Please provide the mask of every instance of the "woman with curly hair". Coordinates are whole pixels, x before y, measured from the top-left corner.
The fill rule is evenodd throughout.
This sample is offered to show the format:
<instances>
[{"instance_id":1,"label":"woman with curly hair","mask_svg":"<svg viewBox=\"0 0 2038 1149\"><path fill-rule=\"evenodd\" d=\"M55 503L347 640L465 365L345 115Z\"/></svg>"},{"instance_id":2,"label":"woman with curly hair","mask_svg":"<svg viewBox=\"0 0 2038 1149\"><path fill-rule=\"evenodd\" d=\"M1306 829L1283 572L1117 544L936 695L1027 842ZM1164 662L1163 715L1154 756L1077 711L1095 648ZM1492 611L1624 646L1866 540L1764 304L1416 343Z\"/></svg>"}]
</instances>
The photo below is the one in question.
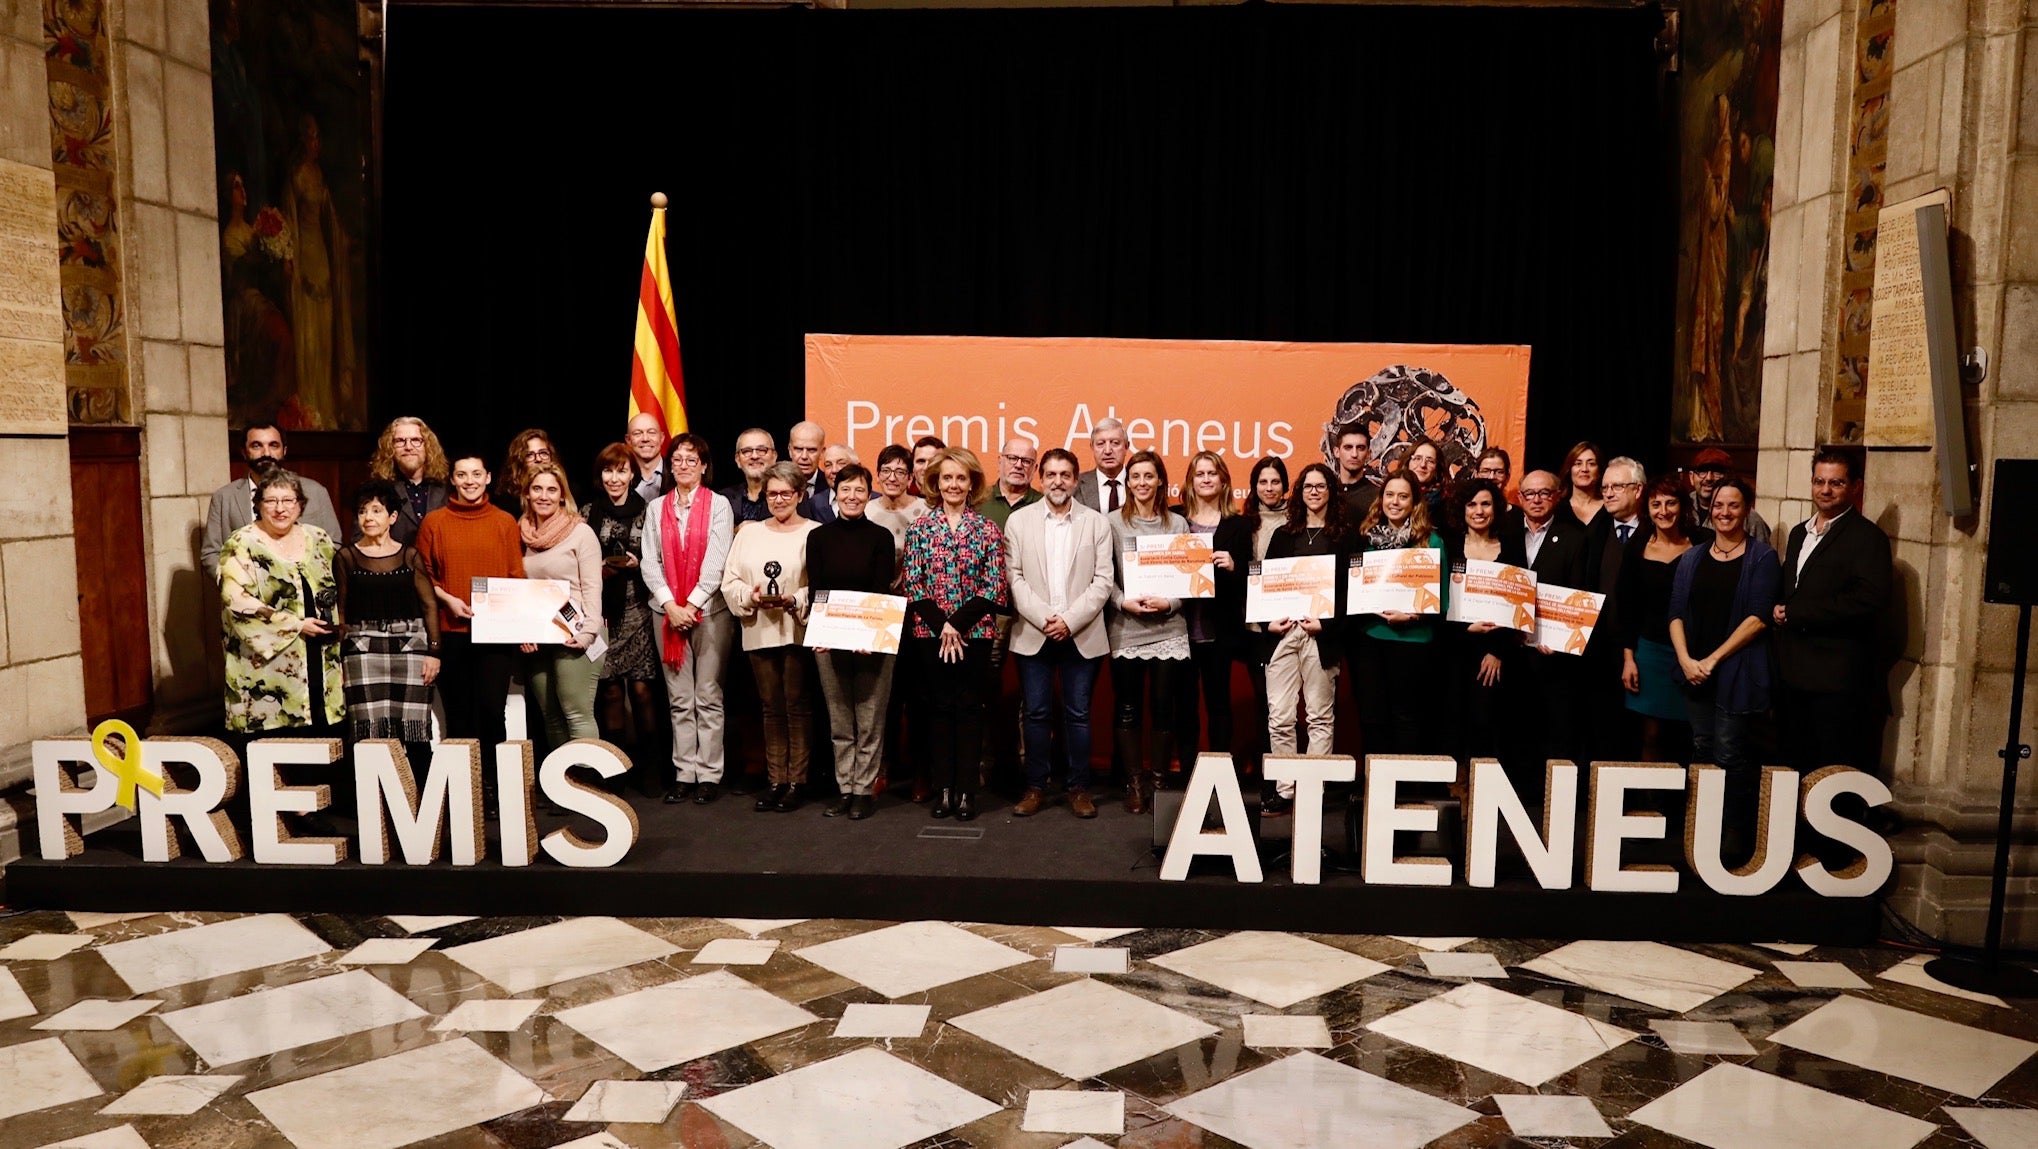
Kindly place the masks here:
<instances>
[{"instance_id":1,"label":"woman with curly hair","mask_svg":"<svg viewBox=\"0 0 2038 1149\"><path fill-rule=\"evenodd\" d=\"M445 505L450 491L450 463L437 436L423 420L412 416L399 416L388 424L380 435L370 466L371 478L392 482L402 499L389 528L389 536L404 547L413 544L424 515Z\"/></svg>"},{"instance_id":2,"label":"woman with curly hair","mask_svg":"<svg viewBox=\"0 0 2038 1149\"><path fill-rule=\"evenodd\" d=\"M494 500L495 505L513 517L521 516L524 485L535 468L558 463L558 453L548 432L539 428L530 428L519 433L511 439L497 483Z\"/></svg>"}]
</instances>

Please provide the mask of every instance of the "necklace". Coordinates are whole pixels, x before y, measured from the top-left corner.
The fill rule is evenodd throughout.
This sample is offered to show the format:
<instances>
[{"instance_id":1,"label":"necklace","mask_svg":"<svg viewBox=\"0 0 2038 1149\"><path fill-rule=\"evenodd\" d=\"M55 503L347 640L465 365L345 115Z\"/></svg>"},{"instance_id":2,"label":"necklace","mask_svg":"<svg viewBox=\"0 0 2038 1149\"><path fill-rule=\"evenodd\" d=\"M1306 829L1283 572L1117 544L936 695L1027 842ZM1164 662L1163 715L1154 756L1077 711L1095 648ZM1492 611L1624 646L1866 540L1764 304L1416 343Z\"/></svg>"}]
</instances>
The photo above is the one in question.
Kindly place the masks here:
<instances>
[{"instance_id":1,"label":"necklace","mask_svg":"<svg viewBox=\"0 0 2038 1149\"><path fill-rule=\"evenodd\" d=\"M1307 544L1311 546L1315 545L1319 536L1325 528L1321 527L1309 528L1305 527Z\"/></svg>"},{"instance_id":2,"label":"necklace","mask_svg":"<svg viewBox=\"0 0 2038 1149\"><path fill-rule=\"evenodd\" d=\"M1743 551L1746 545L1746 540L1744 539L1722 552L1717 541L1713 543L1710 549L1715 558L1724 561L1729 561L1737 554Z\"/></svg>"}]
</instances>

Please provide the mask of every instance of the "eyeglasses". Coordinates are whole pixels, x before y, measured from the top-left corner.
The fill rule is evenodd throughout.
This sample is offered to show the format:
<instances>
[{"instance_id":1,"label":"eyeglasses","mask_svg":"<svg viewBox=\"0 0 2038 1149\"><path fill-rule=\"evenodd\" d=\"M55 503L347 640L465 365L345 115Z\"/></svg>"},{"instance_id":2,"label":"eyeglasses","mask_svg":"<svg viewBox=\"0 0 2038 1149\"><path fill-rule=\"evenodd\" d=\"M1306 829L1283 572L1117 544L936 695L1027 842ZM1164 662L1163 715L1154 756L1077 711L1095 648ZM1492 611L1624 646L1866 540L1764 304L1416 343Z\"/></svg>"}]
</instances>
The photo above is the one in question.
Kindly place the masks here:
<instances>
[{"instance_id":1,"label":"eyeglasses","mask_svg":"<svg viewBox=\"0 0 2038 1149\"><path fill-rule=\"evenodd\" d=\"M1305 492L1320 492L1327 493L1329 489L1327 485L1322 483L1306 483L1301 485L1301 490Z\"/></svg>"},{"instance_id":2,"label":"eyeglasses","mask_svg":"<svg viewBox=\"0 0 2038 1149\"><path fill-rule=\"evenodd\" d=\"M772 453L773 448L765 446L738 447L735 453L740 456L763 455Z\"/></svg>"},{"instance_id":3,"label":"eyeglasses","mask_svg":"<svg viewBox=\"0 0 2038 1149\"><path fill-rule=\"evenodd\" d=\"M675 455L671 460L671 465L676 468L681 467L696 467L702 465L699 456L689 455Z\"/></svg>"},{"instance_id":4,"label":"eyeglasses","mask_svg":"<svg viewBox=\"0 0 2038 1149\"><path fill-rule=\"evenodd\" d=\"M904 477L909 474L909 468L902 465L889 465L880 468L878 473L882 476L897 477Z\"/></svg>"},{"instance_id":5,"label":"eyeglasses","mask_svg":"<svg viewBox=\"0 0 2038 1149\"><path fill-rule=\"evenodd\" d=\"M268 507L285 508L298 505L299 501L296 497L266 497L261 500L261 506Z\"/></svg>"},{"instance_id":6,"label":"eyeglasses","mask_svg":"<svg viewBox=\"0 0 2038 1149\"><path fill-rule=\"evenodd\" d=\"M1523 489L1519 492L1524 499L1539 499L1554 498L1557 493L1554 489Z\"/></svg>"},{"instance_id":7,"label":"eyeglasses","mask_svg":"<svg viewBox=\"0 0 2038 1149\"><path fill-rule=\"evenodd\" d=\"M1008 464L1017 464L1026 469L1032 468L1036 461L1030 458L1006 454L1000 454L1000 460Z\"/></svg>"},{"instance_id":8,"label":"eyeglasses","mask_svg":"<svg viewBox=\"0 0 2038 1149\"><path fill-rule=\"evenodd\" d=\"M523 457L527 461L543 461L551 459L551 452L548 450L529 450L525 452Z\"/></svg>"},{"instance_id":9,"label":"eyeglasses","mask_svg":"<svg viewBox=\"0 0 2038 1149\"><path fill-rule=\"evenodd\" d=\"M787 491L771 491L766 493L766 498L770 500L789 500L797 497L797 492Z\"/></svg>"},{"instance_id":10,"label":"eyeglasses","mask_svg":"<svg viewBox=\"0 0 2038 1149\"><path fill-rule=\"evenodd\" d=\"M1640 482L1625 482L1623 483L1611 483L1603 484L1605 489L1616 490L1621 490L1628 489L1639 490L1645 485Z\"/></svg>"},{"instance_id":11,"label":"eyeglasses","mask_svg":"<svg viewBox=\"0 0 2038 1149\"><path fill-rule=\"evenodd\" d=\"M425 443L423 437L396 437L391 440L393 446L421 446Z\"/></svg>"}]
</instances>

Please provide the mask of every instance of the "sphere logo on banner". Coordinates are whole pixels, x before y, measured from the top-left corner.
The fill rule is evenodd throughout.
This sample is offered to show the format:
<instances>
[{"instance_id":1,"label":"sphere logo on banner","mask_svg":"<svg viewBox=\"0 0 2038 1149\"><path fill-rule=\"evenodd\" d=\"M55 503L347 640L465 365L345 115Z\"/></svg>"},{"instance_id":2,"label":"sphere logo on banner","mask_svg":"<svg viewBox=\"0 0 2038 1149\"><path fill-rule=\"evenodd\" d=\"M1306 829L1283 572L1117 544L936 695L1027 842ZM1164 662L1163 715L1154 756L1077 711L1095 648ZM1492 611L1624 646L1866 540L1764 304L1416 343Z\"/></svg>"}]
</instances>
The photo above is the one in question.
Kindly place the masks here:
<instances>
[{"instance_id":1,"label":"sphere logo on banner","mask_svg":"<svg viewBox=\"0 0 2038 1149\"><path fill-rule=\"evenodd\" d=\"M1190 456L1205 450L1224 455L1240 492L1254 462L1268 454L1298 465L1331 455L1340 433L1363 430L1372 444L1370 471L1376 482L1424 438L1439 445L1445 476L1468 467L1488 445L1523 455L1530 349L1524 346L1286 343L1230 341L813 335L806 336L806 413L867 458L887 443L906 443L929 434L987 457L1012 437L1072 450L1087 461L1090 432L1106 417L1122 420L1132 449L1161 453L1178 483Z\"/></svg>"}]
</instances>

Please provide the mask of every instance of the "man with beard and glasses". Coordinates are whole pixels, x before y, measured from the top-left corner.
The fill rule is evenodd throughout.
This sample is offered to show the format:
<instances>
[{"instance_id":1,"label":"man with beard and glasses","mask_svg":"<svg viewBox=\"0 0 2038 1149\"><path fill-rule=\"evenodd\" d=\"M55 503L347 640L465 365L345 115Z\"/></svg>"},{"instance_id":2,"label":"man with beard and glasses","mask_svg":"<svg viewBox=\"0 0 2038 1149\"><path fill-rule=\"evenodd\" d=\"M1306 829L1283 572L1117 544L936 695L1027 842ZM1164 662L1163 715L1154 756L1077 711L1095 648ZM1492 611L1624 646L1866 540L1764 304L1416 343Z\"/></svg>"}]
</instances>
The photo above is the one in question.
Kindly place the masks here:
<instances>
[{"instance_id":1,"label":"man with beard and glasses","mask_svg":"<svg viewBox=\"0 0 2038 1149\"><path fill-rule=\"evenodd\" d=\"M212 495L199 557L208 577L216 581L219 576L219 558L222 547L233 532L257 520L256 495L260 482L281 469L288 450L281 428L273 424L258 424L244 430L243 453L250 474L216 490ZM299 475L298 480L304 492L304 505L300 521L320 528L336 541L344 538L328 491L313 479Z\"/></svg>"},{"instance_id":2,"label":"man with beard and glasses","mask_svg":"<svg viewBox=\"0 0 2038 1149\"><path fill-rule=\"evenodd\" d=\"M1068 762L1067 801L1076 817L1094 818L1097 808L1089 795L1092 699L1100 667L1109 647L1104 610L1115 592L1113 533L1106 518L1075 498L1079 465L1073 453L1054 447L1043 454L1040 469L1044 498L1011 512L1006 536L1014 618L1009 642L1018 665L1024 700L1025 791L1013 814L1028 817L1041 809L1051 774L1050 740L1055 709L1058 704Z\"/></svg>"},{"instance_id":3,"label":"man with beard and glasses","mask_svg":"<svg viewBox=\"0 0 2038 1149\"><path fill-rule=\"evenodd\" d=\"M450 466L437 435L419 418L402 415L386 425L370 463L370 476L391 482L403 497L388 530L390 537L405 545L412 545L424 516L444 505L450 493Z\"/></svg>"},{"instance_id":4,"label":"man with beard and glasses","mask_svg":"<svg viewBox=\"0 0 2038 1149\"><path fill-rule=\"evenodd\" d=\"M736 440L735 459L743 479L719 492L730 503L736 528L740 530L747 524L771 517L764 498L764 482L766 471L779 460L775 440L769 431L754 427L741 432Z\"/></svg>"}]
</instances>

